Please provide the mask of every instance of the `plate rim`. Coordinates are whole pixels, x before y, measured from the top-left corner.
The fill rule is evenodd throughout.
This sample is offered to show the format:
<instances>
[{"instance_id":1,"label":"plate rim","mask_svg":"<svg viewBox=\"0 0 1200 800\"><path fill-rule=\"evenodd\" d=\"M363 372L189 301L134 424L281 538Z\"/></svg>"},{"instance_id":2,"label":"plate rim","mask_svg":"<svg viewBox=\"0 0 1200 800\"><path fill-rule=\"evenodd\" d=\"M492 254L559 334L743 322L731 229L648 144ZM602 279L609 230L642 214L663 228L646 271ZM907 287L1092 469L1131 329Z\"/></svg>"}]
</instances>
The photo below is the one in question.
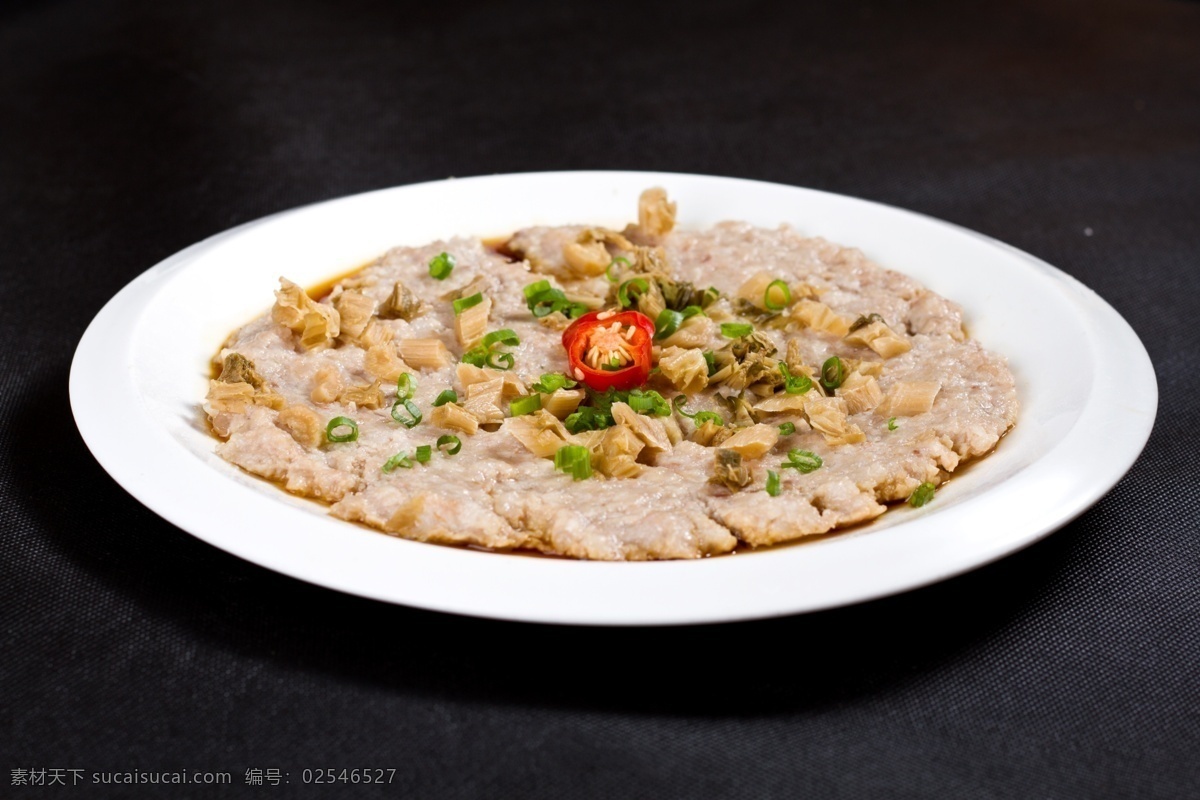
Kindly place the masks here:
<instances>
[{"instance_id":1,"label":"plate rim","mask_svg":"<svg viewBox=\"0 0 1200 800\"><path fill-rule=\"evenodd\" d=\"M977 231L915 211L872 200L816 189L728 176L618 170L593 170L510 173L446 179L377 189L299 206L252 220L213 235L167 257L130 281L100 309L78 342L70 369L69 390L72 412L85 444L108 474L135 499L177 527L211 545L256 564L310 583L365 597L439 611L498 619L561 624L612 625L668 625L728 622L805 613L876 599L926 586L984 566L1043 539L1094 505L1132 468L1147 442L1157 414L1158 389L1149 355L1133 328L1111 305L1079 280L1033 255ZM1071 288L1062 295L1093 323L1101 321L1100 330L1126 347L1136 362L1131 370L1140 378L1133 382L1137 399L1148 408L1121 438L1122 457L1111 462L1074 501L1030 531L994 546L967 563L929 572L922 577L879 586L878 591L858 591L854 597L830 597L825 602L791 603L782 601L774 608L731 610L728 614L643 613L565 613L549 607L534 613L480 607L478 600L425 602L367 590L352 581L279 566L254 557L252 549L235 547L193 530L196 521L185 517L167 495L155 493L143 478L116 458L98 425L95 405L86 394L97 367L95 358L102 335L121 335L125 344L133 340L138 316L120 314L138 295L229 238L303 212L349 201L368 202L374 196L446 184L519 179L634 180L644 186L674 178L709 180L787 189L866 204L954 231L1000 249ZM495 554L428 545L362 531L365 535L390 545L399 544L486 559L504 558ZM549 560L567 574L615 567L611 563ZM707 560L625 565L637 569L655 568L665 572L728 560ZM1094 386L1078 424L1097 399ZM1069 433L1038 462L1060 450L1070 437ZM269 493L252 490L276 502ZM754 560L767 554L750 554Z\"/></svg>"}]
</instances>

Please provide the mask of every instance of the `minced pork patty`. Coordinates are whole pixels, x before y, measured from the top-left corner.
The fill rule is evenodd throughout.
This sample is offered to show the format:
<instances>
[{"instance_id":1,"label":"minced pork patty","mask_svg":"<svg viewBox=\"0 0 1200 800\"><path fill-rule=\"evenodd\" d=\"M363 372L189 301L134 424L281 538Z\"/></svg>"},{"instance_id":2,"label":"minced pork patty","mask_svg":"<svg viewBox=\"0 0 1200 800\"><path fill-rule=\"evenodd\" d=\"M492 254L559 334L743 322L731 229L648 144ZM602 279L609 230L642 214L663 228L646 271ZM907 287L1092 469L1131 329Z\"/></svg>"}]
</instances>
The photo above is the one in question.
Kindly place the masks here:
<instances>
[{"instance_id":1,"label":"minced pork patty","mask_svg":"<svg viewBox=\"0 0 1200 800\"><path fill-rule=\"evenodd\" d=\"M577 558L623 560L692 558L792 540L875 518L893 501L923 500L965 460L987 454L1015 423L1019 403L1006 361L965 336L961 309L908 277L869 262L860 252L795 232L728 221L700 231L674 229L675 207L658 188L641 196L637 222L620 231L581 226L525 228L498 248L469 237L393 249L318 299L284 279L272 310L233 333L215 360L221 372L204 403L222 458L293 493L326 502L332 515L414 540L497 549L527 549ZM575 318L596 310L577 325L592 330L583 363L569 361L562 334ZM587 382L638 373L650 372L633 390L590 390ZM613 312L642 313L659 334L651 341Z\"/></svg>"}]
</instances>

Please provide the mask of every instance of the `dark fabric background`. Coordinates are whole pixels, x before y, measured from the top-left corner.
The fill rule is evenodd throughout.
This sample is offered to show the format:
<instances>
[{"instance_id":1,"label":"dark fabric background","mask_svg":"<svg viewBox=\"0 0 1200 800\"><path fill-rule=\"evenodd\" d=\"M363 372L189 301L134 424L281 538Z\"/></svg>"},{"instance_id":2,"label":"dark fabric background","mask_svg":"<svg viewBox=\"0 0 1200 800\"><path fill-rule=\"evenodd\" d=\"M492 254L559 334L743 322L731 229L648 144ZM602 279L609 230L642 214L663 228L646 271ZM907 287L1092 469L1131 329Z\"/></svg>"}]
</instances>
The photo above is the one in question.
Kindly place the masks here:
<instances>
[{"instance_id":1,"label":"dark fabric background","mask_svg":"<svg viewBox=\"0 0 1200 800\"><path fill-rule=\"evenodd\" d=\"M6 3L0 11L0 375L0 796L328 796L433 798L1200 797L1200 545L1197 513L1200 269L1200 4L1174 1L637 5L600 8L485 4L63 2ZM303 584L223 554L159 519L119 489L88 455L72 423L65 387L74 345L101 304L136 275L194 241L264 214L349 193L455 175L571 168L657 169L734 175L822 188L912 208L984 232L1042 257L1093 287L1132 323L1157 363L1161 401L1157 427L1135 469L1091 511L1045 541L1002 562L926 590L839 611L749 624L661 630L586 630L479 621L378 604ZM11 769L230 770L230 790L10 787ZM320 767L395 767L393 786L304 791L300 771ZM290 786L245 787L248 768L287 770ZM138 420L113 420L137 436Z\"/></svg>"}]
</instances>

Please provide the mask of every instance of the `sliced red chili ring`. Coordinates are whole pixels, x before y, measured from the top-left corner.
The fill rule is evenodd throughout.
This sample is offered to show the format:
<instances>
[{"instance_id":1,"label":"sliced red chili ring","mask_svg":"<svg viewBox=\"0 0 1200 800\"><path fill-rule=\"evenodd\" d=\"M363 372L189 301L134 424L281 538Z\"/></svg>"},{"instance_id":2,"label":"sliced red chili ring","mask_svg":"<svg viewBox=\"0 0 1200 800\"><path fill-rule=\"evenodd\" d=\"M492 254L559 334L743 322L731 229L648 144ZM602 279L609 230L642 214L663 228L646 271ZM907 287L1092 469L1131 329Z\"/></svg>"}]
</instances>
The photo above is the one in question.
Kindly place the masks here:
<instances>
[{"instance_id":1,"label":"sliced red chili ring","mask_svg":"<svg viewBox=\"0 0 1200 800\"><path fill-rule=\"evenodd\" d=\"M567 353L572 377L596 391L605 391L610 388L626 390L641 386L648 378L652 364L652 347L656 324L646 316L636 311L609 311L592 311L575 320L564 332L562 340Z\"/></svg>"}]
</instances>

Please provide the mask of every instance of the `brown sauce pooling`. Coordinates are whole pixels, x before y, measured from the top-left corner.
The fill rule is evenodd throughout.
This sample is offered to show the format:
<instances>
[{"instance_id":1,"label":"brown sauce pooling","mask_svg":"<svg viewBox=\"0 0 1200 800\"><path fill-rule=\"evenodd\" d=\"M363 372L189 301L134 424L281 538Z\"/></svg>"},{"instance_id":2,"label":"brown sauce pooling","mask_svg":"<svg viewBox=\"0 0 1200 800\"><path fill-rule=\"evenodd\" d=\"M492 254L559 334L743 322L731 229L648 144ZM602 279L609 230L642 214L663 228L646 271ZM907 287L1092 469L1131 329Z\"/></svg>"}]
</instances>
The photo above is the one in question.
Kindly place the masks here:
<instances>
[{"instance_id":1,"label":"brown sauce pooling","mask_svg":"<svg viewBox=\"0 0 1200 800\"><path fill-rule=\"evenodd\" d=\"M357 273L378 262L378 258L363 263L356 267L345 271L325 280L306 288L306 293L317 302L326 298L337 284Z\"/></svg>"},{"instance_id":2,"label":"brown sauce pooling","mask_svg":"<svg viewBox=\"0 0 1200 800\"><path fill-rule=\"evenodd\" d=\"M485 248L493 252L506 258L511 262L516 263L524 260L507 246L511 240L512 236L500 236L483 239L482 241Z\"/></svg>"}]
</instances>

